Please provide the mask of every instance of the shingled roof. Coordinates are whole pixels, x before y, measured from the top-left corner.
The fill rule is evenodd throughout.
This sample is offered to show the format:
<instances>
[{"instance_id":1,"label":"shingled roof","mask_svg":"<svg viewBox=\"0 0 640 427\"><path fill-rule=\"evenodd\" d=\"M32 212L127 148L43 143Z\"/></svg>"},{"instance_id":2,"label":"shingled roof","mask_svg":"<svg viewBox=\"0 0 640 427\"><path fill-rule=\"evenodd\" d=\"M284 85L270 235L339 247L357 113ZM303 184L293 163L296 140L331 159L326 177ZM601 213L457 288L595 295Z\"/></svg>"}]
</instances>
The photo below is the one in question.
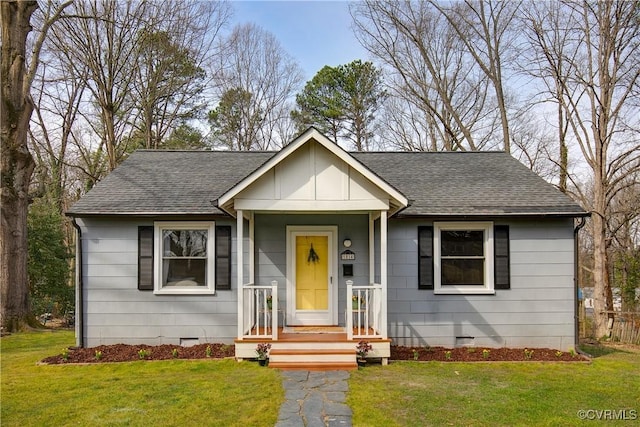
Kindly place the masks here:
<instances>
[{"instance_id":1,"label":"shingled roof","mask_svg":"<svg viewBox=\"0 0 640 427\"><path fill-rule=\"evenodd\" d=\"M585 216L584 209L505 152L360 152L350 154L374 173L407 197L411 204L396 216L521 216L542 215ZM226 214L215 206L214 201L273 156L275 152L183 151L165 151L141 150L135 152L116 169L77 202L66 214L73 216L114 215L175 215L194 214L211 215Z\"/></svg>"}]
</instances>

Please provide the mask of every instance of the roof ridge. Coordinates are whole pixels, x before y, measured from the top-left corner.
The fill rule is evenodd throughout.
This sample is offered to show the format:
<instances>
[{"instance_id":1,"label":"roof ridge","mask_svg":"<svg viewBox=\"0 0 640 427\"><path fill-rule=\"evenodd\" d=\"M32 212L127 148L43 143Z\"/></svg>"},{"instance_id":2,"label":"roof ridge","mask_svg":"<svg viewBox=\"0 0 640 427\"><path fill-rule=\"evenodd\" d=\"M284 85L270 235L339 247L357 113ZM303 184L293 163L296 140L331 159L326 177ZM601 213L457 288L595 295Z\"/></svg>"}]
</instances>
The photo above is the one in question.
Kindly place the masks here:
<instances>
[{"instance_id":1,"label":"roof ridge","mask_svg":"<svg viewBox=\"0 0 640 427\"><path fill-rule=\"evenodd\" d=\"M196 149L192 150L184 149L138 149L133 152L135 153L142 152L146 153L150 152L157 153L222 153L245 154L270 154L277 153L279 150L252 150L248 151L238 150L200 150Z\"/></svg>"},{"instance_id":2,"label":"roof ridge","mask_svg":"<svg viewBox=\"0 0 640 427\"><path fill-rule=\"evenodd\" d=\"M476 150L474 151L348 151L349 154L410 154L475 154L510 154L503 150Z\"/></svg>"}]
</instances>

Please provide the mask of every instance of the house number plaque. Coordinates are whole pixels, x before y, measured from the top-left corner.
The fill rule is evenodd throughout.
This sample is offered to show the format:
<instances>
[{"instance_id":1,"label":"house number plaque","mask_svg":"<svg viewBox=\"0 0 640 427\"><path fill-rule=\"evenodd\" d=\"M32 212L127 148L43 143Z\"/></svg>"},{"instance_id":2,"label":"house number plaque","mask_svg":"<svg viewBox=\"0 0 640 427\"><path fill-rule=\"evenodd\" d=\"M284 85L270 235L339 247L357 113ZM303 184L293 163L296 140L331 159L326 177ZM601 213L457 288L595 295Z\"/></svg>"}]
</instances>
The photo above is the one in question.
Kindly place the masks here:
<instances>
[{"instance_id":1,"label":"house number plaque","mask_svg":"<svg viewBox=\"0 0 640 427\"><path fill-rule=\"evenodd\" d=\"M355 253L350 250L346 250L341 253L341 260L355 260L356 258Z\"/></svg>"}]
</instances>

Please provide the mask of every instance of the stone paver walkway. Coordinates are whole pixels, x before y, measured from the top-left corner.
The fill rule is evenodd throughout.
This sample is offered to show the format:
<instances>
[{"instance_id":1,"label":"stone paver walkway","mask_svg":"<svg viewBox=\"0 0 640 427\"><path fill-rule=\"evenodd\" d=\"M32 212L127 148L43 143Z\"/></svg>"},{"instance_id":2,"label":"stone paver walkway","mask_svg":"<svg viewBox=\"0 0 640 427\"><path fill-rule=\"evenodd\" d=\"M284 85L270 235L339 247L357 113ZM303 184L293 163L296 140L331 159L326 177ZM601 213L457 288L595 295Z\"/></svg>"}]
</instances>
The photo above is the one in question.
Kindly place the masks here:
<instances>
[{"instance_id":1,"label":"stone paver walkway","mask_svg":"<svg viewBox=\"0 0 640 427\"><path fill-rule=\"evenodd\" d=\"M323 427L352 426L352 411L345 403L348 386L346 381L349 377L349 371L282 371L283 385L285 392L285 401L280 409L276 427Z\"/></svg>"}]
</instances>

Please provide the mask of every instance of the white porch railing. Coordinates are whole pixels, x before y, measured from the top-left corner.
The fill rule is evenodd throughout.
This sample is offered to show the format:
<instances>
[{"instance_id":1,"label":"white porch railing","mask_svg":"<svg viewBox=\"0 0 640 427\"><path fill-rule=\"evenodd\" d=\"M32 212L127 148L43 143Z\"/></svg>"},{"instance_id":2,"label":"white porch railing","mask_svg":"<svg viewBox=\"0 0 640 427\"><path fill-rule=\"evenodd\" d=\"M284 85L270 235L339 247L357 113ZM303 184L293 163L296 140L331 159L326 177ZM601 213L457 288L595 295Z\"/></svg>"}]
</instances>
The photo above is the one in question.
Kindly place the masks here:
<instances>
[{"instance_id":1,"label":"white porch railing","mask_svg":"<svg viewBox=\"0 0 640 427\"><path fill-rule=\"evenodd\" d=\"M278 336L278 290L277 281L272 281L271 285L264 285L244 284L242 295L243 323L242 328L243 334L242 338L262 338L276 340Z\"/></svg>"},{"instance_id":2,"label":"white porch railing","mask_svg":"<svg viewBox=\"0 0 640 427\"><path fill-rule=\"evenodd\" d=\"M382 287L379 283L366 286L353 286L353 281L347 280L347 294L346 325L348 339L369 338L382 338L382 330L381 326L382 318Z\"/></svg>"}]
</instances>

